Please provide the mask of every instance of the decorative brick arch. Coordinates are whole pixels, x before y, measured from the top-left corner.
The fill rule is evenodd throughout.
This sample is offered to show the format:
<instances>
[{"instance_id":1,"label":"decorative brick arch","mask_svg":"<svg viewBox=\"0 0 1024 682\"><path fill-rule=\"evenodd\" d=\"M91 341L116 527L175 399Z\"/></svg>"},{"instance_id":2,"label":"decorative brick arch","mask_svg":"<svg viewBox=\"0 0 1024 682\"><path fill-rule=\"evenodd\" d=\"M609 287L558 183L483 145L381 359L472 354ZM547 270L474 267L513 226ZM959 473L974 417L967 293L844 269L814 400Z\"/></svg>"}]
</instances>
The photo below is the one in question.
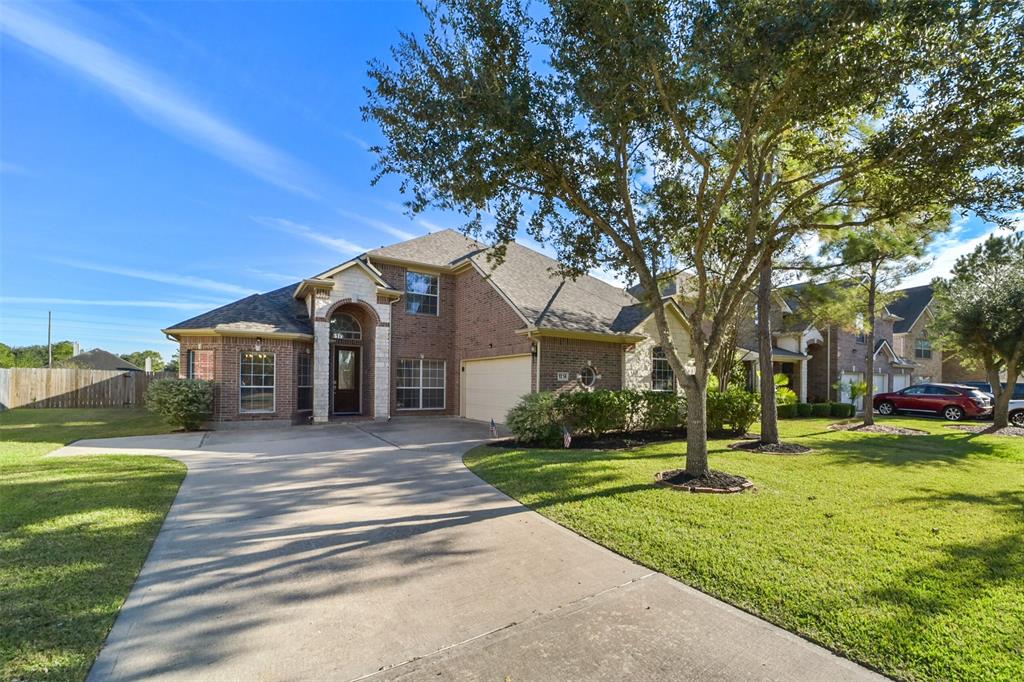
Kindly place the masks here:
<instances>
[{"instance_id":1,"label":"decorative brick arch","mask_svg":"<svg viewBox=\"0 0 1024 682\"><path fill-rule=\"evenodd\" d=\"M364 301L356 299L346 298L335 302L324 312L324 319L329 321L338 310L345 306L353 306L358 308L367 315L369 319L375 327L380 325L380 319L379 315L373 306Z\"/></svg>"}]
</instances>

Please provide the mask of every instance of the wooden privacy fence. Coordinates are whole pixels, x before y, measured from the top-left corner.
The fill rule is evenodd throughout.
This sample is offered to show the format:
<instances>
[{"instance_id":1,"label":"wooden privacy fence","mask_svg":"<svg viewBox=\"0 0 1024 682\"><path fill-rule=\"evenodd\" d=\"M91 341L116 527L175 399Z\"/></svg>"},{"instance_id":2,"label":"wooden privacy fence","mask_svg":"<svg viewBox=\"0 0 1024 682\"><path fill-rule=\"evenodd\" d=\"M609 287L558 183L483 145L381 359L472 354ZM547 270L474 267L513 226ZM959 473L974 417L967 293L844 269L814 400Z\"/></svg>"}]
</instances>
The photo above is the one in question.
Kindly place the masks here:
<instances>
[{"instance_id":1,"label":"wooden privacy fence","mask_svg":"<svg viewBox=\"0 0 1024 682\"><path fill-rule=\"evenodd\" d=\"M113 370L13 368L0 370L0 409L11 409L19 407L61 408L110 407L134 407L144 405L146 391L150 382L158 379L175 377L174 373L162 372L150 374L143 372L125 372Z\"/></svg>"}]
</instances>

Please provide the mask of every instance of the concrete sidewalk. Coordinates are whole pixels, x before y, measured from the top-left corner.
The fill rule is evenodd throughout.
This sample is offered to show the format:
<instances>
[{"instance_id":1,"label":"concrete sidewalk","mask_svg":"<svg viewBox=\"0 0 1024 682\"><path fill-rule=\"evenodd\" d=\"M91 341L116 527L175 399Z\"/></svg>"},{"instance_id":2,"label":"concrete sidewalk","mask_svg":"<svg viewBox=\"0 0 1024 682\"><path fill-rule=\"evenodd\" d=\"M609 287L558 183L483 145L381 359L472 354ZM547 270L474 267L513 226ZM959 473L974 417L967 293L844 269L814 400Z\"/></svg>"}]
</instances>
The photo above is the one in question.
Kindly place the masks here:
<instances>
[{"instance_id":1,"label":"concrete sidewalk","mask_svg":"<svg viewBox=\"0 0 1024 682\"><path fill-rule=\"evenodd\" d=\"M273 680L389 678L531 680L606 679L731 679L856 680L881 679L877 675L787 632L612 553L533 513L477 478L461 464L461 454L487 437L487 426L462 420L431 418L351 425L150 437L75 443L55 455L115 452L168 455L187 463L189 472L142 571L88 679Z\"/></svg>"}]
</instances>

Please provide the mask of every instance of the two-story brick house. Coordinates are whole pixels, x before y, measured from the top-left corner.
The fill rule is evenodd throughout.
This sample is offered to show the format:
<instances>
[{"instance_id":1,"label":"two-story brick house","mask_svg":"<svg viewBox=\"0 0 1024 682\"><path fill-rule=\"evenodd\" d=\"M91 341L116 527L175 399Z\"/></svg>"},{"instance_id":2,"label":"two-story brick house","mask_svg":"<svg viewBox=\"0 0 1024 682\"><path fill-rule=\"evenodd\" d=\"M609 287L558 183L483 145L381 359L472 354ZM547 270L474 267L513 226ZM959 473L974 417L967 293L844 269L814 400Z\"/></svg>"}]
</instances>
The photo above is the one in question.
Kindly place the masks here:
<instances>
[{"instance_id":1,"label":"two-story brick house","mask_svg":"<svg viewBox=\"0 0 1024 682\"><path fill-rule=\"evenodd\" d=\"M676 390L677 384L657 342L651 312L627 291L590 276L569 280L557 276L558 262L520 244L509 244L502 264L489 263L487 247L455 231L445 230L368 252L296 284L246 298L179 323L163 331L180 342L181 375L215 381L215 422L282 420L324 422L336 416L388 417L404 414L454 415L503 422L508 409L524 394L534 391L598 388ZM676 302L665 299L678 349L687 353Z\"/></svg>"}]
</instances>

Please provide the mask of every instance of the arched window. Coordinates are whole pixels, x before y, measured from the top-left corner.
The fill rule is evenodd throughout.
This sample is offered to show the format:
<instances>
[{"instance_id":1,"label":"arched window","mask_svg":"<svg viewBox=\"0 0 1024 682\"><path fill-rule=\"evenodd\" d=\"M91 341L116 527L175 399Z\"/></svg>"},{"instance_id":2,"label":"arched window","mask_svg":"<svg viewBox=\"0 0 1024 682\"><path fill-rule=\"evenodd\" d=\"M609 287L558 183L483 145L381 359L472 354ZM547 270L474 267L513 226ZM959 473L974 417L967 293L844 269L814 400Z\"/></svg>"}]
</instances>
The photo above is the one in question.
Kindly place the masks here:
<instances>
[{"instance_id":1,"label":"arched window","mask_svg":"<svg viewBox=\"0 0 1024 682\"><path fill-rule=\"evenodd\" d=\"M589 388L593 387L596 383L598 377L596 372L592 366L583 366L579 374L579 381L582 386Z\"/></svg>"},{"instance_id":2,"label":"arched window","mask_svg":"<svg viewBox=\"0 0 1024 682\"><path fill-rule=\"evenodd\" d=\"M350 314L343 312L339 312L332 317L330 325L330 331L331 339L336 340L349 340L356 341L361 340L361 328L357 320Z\"/></svg>"}]
</instances>

